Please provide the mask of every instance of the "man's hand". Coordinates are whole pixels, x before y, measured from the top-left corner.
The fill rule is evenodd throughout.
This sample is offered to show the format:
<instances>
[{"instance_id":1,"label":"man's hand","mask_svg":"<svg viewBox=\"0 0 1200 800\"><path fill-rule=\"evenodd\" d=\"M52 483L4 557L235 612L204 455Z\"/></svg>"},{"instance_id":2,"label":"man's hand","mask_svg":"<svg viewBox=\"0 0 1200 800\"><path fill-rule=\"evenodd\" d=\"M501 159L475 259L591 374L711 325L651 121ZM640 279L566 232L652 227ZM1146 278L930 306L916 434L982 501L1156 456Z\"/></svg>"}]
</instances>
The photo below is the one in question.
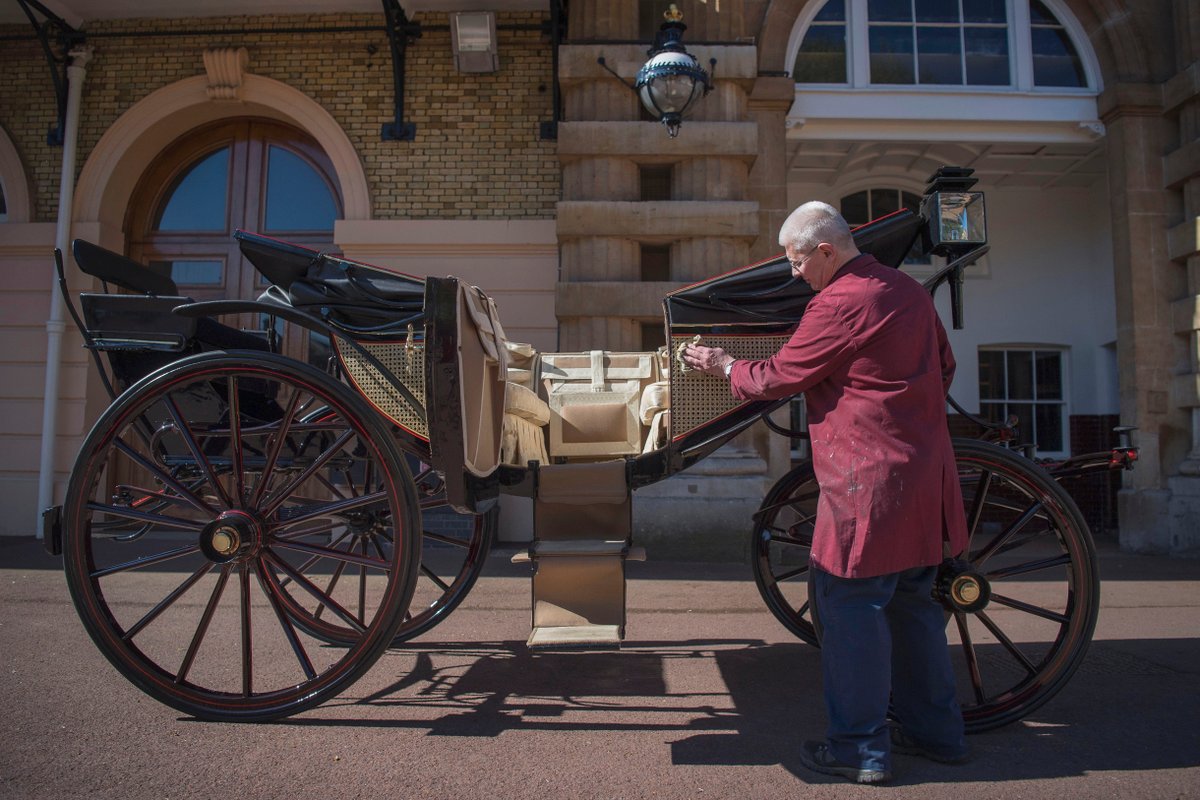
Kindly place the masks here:
<instances>
[{"instance_id":1,"label":"man's hand","mask_svg":"<svg viewBox=\"0 0 1200 800\"><path fill-rule=\"evenodd\" d=\"M736 360L721 348L712 348L699 344L688 344L683 353L683 359L691 368L719 377L724 377L725 366Z\"/></svg>"}]
</instances>

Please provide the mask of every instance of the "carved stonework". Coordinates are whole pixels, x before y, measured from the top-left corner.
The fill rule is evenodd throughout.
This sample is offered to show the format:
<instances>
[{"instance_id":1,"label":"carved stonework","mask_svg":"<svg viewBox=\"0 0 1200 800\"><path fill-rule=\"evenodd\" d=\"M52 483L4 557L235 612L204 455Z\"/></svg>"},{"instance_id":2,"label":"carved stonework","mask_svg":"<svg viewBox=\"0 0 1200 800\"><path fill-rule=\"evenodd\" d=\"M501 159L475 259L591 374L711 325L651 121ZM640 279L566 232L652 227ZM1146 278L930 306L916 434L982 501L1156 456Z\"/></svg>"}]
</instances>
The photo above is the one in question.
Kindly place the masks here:
<instances>
[{"instance_id":1,"label":"carved stonework","mask_svg":"<svg viewBox=\"0 0 1200 800\"><path fill-rule=\"evenodd\" d=\"M248 52L246 48L234 48L208 49L203 52L203 60L208 80L207 94L210 99L240 101L241 88L248 61Z\"/></svg>"}]
</instances>

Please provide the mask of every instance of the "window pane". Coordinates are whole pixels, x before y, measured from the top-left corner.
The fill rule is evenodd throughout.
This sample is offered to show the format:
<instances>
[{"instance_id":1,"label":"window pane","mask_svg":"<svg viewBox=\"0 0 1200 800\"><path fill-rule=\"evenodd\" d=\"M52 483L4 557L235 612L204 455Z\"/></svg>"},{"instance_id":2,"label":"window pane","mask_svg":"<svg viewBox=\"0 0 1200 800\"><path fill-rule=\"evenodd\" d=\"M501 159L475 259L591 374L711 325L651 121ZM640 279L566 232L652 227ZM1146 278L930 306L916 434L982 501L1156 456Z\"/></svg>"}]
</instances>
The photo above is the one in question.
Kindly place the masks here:
<instances>
[{"instance_id":1,"label":"window pane","mask_svg":"<svg viewBox=\"0 0 1200 800\"><path fill-rule=\"evenodd\" d=\"M963 22L994 23L1007 23L1007 7L1004 0L963 0Z\"/></svg>"},{"instance_id":2,"label":"window pane","mask_svg":"<svg viewBox=\"0 0 1200 800\"><path fill-rule=\"evenodd\" d=\"M964 35L966 52L965 56L967 79L968 85L1008 85L1010 81L1007 28L992 28L964 27Z\"/></svg>"},{"instance_id":3,"label":"window pane","mask_svg":"<svg viewBox=\"0 0 1200 800\"><path fill-rule=\"evenodd\" d=\"M844 0L830 0L817 14L813 21L817 22L840 21L845 21L845 11Z\"/></svg>"},{"instance_id":4,"label":"window pane","mask_svg":"<svg viewBox=\"0 0 1200 800\"><path fill-rule=\"evenodd\" d=\"M1004 376L1005 366L1004 351L980 351L978 355L979 359L979 389L981 398L990 399L1003 399L1005 395Z\"/></svg>"},{"instance_id":5,"label":"window pane","mask_svg":"<svg viewBox=\"0 0 1200 800\"><path fill-rule=\"evenodd\" d=\"M1033 56L1034 82L1038 86L1073 87L1085 87L1086 83L1082 63L1063 28L1032 27L1031 33Z\"/></svg>"},{"instance_id":6,"label":"window pane","mask_svg":"<svg viewBox=\"0 0 1200 800\"><path fill-rule=\"evenodd\" d=\"M1001 403L980 403L980 416L990 422L1000 423L1004 421L1006 416L1005 411L1005 404Z\"/></svg>"},{"instance_id":7,"label":"window pane","mask_svg":"<svg viewBox=\"0 0 1200 800\"><path fill-rule=\"evenodd\" d=\"M336 216L336 207L328 186L311 166L295 154L277 146L272 145L269 149L265 223L266 230L281 231L332 231Z\"/></svg>"},{"instance_id":8,"label":"window pane","mask_svg":"<svg viewBox=\"0 0 1200 800\"><path fill-rule=\"evenodd\" d=\"M1033 376L1032 353L1028 351L1008 351L1007 356L1008 397L1012 399L1033 400Z\"/></svg>"},{"instance_id":9,"label":"window pane","mask_svg":"<svg viewBox=\"0 0 1200 800\"><path fill-rule=\"evenodd\" d=\"M1062 415L1062 406L1058 404L1041 404L1036 407L1036 443L1039 450L1048 451L1060 451L1064 450Z\"/></svg>"},{"instance_id":10,"label":"window pane","mask_svg":"<svg viewBox=\"0 0 1200 800\"><path fill-rule=\"evenodd\" d=\"M159 260L150 262L150 267L164 272L169 275L178 286L219 286L224 283L223 264L220 260Z\"/></svg>"},{"instance_id":11,"label":"window pane","mask_svg":"<svg viewBox=\"0 0 1200 800\"><path fill-rule=\"evenodd\" d=\"M889 21L898 21L911 22L913 18L910 0L868 0L868 18L870 22Z\"/></svg>"},{"instance_id":12,"label":"window pane","mask_svg":"<svg viewBox=\"0 0 1200 800\"><path fill-rule=\"evenodd\" d=\"M878 218L895 212L899 210L899 191L894 189L871 189L871 208L870 212L873 218Z\"/></svg>"},{"instance_id":13,"label":"window pane","mask_svg":"<svg viewBox=\"0 0 1200 800\"><path fill-rule=\"evenodd\" d=\"M962 84L962 54L958 28L917 26L917 39L919 82L923 84Z\"/></svg>"},{"instance_id":14,"label":"window pane","mask_svg":"<svg viewBox=\"0 0 1200 800\"><path fill-rule=\"evenodd\" d=\"M648 202L655 201L669 201L671 197L673 166L669 165L639 165L640 200Z\"/></svg>"},{"instance_id":15,"label":"window pane","mask_svg":"<svg viewBox=\"0 0 1200 800\"><path fill-rule=\"evenodd\" d=\"M1032 24L1036 25L1040 24L1059 25L1058 20L1040 0L1031 0L1030 5L1030 15Z\"/></svg>"},{"instance_id":16,"label":"window pane","mask_svg":"<svg viewBox=\"0 0 1200 800\"><path fill-rule=\"evenodd\" d=\"M1062 399L1062 361L1060 352L1048 351L1039 351L1035 353L1036 363L1036 387L1038 400Z\"/></svg>"},{"instance_id":17,"label":"window pane","mask_svg":"<svg viewBox=\"0 0 1200 800\"><path fill-rule=\"evenodd\" d=\"M902 207L915 213L919 212L921 201L922 198L910 192L901 192L902 202Z\"/></svg>"},{"instance_id":18,"label":"window pane","mask_svg":"<svg viewBox=\"0 0 1200 800\"><path fill-rule=\"evenodd\" d=\"M868 202L868 192L864 190L842 198L840 203L842 215L851 226L863 225L871 220Z\"/></svg>"},{"instance_id":19,"label":"window pane","mask_svg":"<svg viewBox=\"0 0 1200 800\"><path fill-rule=\"evenodd\" d=\"M871 26L869 34L870 64L870 82L877 84L911 84L915 82L912 33L911 27L887 27Z\"/></svg>"},{"instance_id":20,"label":"window pane","mask_svg":"<svg viewBox=\"0 0 1200 800\"><path fill-rule=\"evenodd\" d=\"M1018 432L1017 439L1018 443L1026 443L1035 441L1036 432L1034 426L1034 409L1033 404L1009 403L1007 407L1008 415L1017 417L1017 426Z\"/></svg>"},{"instance_id":21,"label":"window pane","mask_svg":"<svg viewBox=\"0 0 1200 800\"><path fill-rule=\"evenodd\" d=\"M168 198L153 229L161 231L226 231L229 161L229 148L223 148L204 157L188 170L168 193Z\"/></svg>"},{"instance_id":22,"label":"window pane","mask_svg":"<svg viewBox=\"0 0 1200 800\"><path fill-rule=\"evenodd\" d=\"M959 17L958 0L915 0L916 21L925 22L959 23Z\"/></svg>"},{"instance_id":23,"label":"window pane","mask_svg":"<svg viewBox=\"0 0 1200 800\"><path fill-rule=\"evenodd\" d=\"M796 59L793 71L793 80L802 83L847 83L845 25L814 25L808 30Z\"/></svg>"}]
</instances>

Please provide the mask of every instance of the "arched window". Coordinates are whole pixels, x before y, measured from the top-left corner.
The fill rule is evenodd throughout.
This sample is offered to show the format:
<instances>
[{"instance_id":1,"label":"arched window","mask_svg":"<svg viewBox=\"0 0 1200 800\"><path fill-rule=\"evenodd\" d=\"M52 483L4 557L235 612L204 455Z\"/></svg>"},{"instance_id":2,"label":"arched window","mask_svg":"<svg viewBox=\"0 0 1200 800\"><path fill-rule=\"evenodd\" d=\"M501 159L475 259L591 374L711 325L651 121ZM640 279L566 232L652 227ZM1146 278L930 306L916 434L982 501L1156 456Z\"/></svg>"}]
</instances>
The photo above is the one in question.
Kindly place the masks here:
<instances>
[{"instance_id":1,"label":"arched window","mask_svg":"<svg viewBox=\"0 0 1200 800\"><path fill-rule=\"evenodd\" d=\"M334 221L341 216L341 200L330 161L314 140L295 128L268 120L238 119L200 128L168 147L144 175L134 195L127 221L131 257L169 273L184 293L196 299L225 298L249 299L258 295L267 285L240 253L232 235L239 228L260 232L319 249L332 248ZM293 355L319 362L324 358L326 343L314 340L288 343ZM260 327L261 320L241 320L243 327Z\"/></svg>"},{"instance_id":2,"label":"arched window","mask_svg":"<svg viewBox=\"0 0 1200 800\"><path fill-rule=\"evenodd\" d=\"M828 0L804 25L803 37L796 46L792 75L798 84L878 86L894 85L1000 87L1022 90L1047 89L1097 89L1071 33L1051 8L1053 0Z\"/></svg>"},{"instance_id":3,"label":"arched window","mask_svg":"<svg viewBox=\"0 0 1200 800\"><path fill-rule=\"evenodd\" d=\"M915 193L896 188L886 187L872 187L843 196L840 201L840 211L852 228L905 208L919 214L921 197ZM907 266L929 267L932 263L930 255L912 253L902 262ZM914 245L914 250L920 245Z\"/></svg>"}]
</instances>

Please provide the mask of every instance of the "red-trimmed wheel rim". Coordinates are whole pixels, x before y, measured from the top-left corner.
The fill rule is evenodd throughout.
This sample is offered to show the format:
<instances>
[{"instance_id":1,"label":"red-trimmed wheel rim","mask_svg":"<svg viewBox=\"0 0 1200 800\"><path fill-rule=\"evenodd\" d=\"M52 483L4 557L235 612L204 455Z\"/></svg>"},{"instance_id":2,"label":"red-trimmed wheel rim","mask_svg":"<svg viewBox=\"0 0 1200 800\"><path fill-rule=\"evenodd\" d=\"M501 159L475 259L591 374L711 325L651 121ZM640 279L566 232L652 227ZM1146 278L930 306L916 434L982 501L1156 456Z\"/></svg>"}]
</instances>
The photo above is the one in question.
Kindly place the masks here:
<instances>
[{"instance_id":1,"label":"red-trimmed wheel rim","mask_svg":"<svg viewBox=\"0 0 1200 800\"><path fill-rule=\"evenodd\" d=\"M963 559L941 565L935 596L947 611L949 645L959 683L959 698L969 732L978 732L1011 723L1033 712L1063 688L1082 662L1091 639L1099 608L1099 585L1094 547L1089 529L1068 493L1039 466L1004 447L973 440L953 441L971 541ZM778 482L761 505L752 535L754 575L761 594L775 617L797 636L813 644L819 640L808 592L808 560L819 492L810 464L802 464Z\"/></svg>"},{"instance_id":2,"label":"red-trimmed wheel rim","mask_svg":"<svg viewBox=\"0 0 1200 800\"><path fill-rule=\"evenodd\" d=\"M309 366L274 354L210 353L178 361L131 387L101 417L84 443L71 478L64 509L65 574L82 621L101 651L129 680L155 698L186 713L207 719L252 721L282 717L315 705L345 689L374 663L394 638L412 596L418 562L421 517L412 479L383 422L348 388ZM312 634L306 621L332 619L352 634L337 648ZM306 417L312 408L326 409L319 421Z\"/></svg>"}]
</instances>

